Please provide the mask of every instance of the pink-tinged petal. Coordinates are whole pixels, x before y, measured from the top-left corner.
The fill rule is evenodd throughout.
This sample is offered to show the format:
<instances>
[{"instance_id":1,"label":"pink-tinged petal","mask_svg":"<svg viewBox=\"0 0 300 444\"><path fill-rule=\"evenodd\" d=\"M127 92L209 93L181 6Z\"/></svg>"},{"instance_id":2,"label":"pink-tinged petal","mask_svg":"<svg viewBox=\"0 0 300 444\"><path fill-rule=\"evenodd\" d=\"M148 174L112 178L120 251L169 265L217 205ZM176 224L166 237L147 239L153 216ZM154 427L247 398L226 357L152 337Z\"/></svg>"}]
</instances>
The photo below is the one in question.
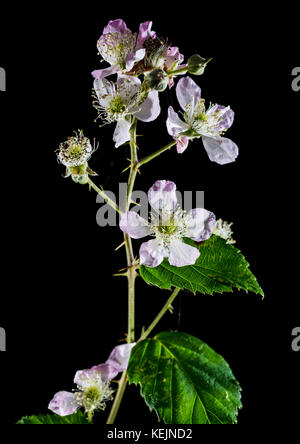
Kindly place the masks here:
<instances>
[{"instance_id":1,"label":"pink-tinged petal","mask_svg":"<svg viewBox=\"0 0 300 444\"><path fill-rule=\"evenodd\" d=\"M188 227L185 235L193 240L197 242L201 242L207 239L211 236L214 229L216 225L216 218L213 213L201 208L190 210L187 215L187 220L189 220Z\"/></svg>"},{"instance_id":2,"label":"pink-tinged petal","mask_svg":"<svg viewBox=\"0 0 300 444\"><path fill-rule=\"evenodd\" d=\"M236 144L231 140L223 137L218 139L214 139L209 137L203 136L202 138L204 147L207 152L208 156L210 160L219 164L222 165L234 162L238 156L239 150Z\"/></svg>"},{"instance_id":3,"label":"pink-tinged petal","mask_svg":"<svg viewBox=\"0 0 300 444\"><path fill-rule=\"evenodd\" d=\"M127 27L125 22L121 19L117 19L109 22L107 26L103 29L103 34L105 34L118 32L122 33L130 31L129 30Z\"/></svg>"},{"instance_id":4,"label":"pink-tinged petal","mask_svg":"<svg viewBox=\"0 0 300 444\"><path fill-rule=\"evenodd\" d=\"M161 242L160 242L156 239L154 239L142 244L139 254L140 254L140 264L152 268L159 266L162 262L167 253Z\"/></svg>"},{"instance_id":5,"label":"pink-tinged petal","mask_svg":"<svg viewBox=\"0 0 300 444\"><path fill-rule=\"evenodd\" d=\"M118 122L115 129L113 136L113 140L115 143L115 147L117 148L130 140L130 132L129 132L131 125L131 123L124 119L119 121Z\"/></svg>"},{"instance_id":6,"label":"pink-tinged petal","mask_svg":"<svg viewBox=\"0 0 300 444\"><path fill-rule=\"evenodd\" d=\"M80 406L77 404L75 395L70 392L63 391L56 393L54 397L50 402L48 408L50 410L60 416L66 416L74 414L78 409Z\"/></svg>"},{"instance_id":7,"label":"pink-tinged petal","mask_svg":"<svg viewBox=\"0 0 300 444\"><path fill-rule=\"evenodd\" d=\"M140 216L134 211L128 211L122 215L120 223L120 229L131 237L135 239L139 239L147 236L151 234L148 223L145 219Z\"/></svg>"},{"instance_id":8,"label":"pink-tinged petal","mask_svg":"<svg viewBox=\"0 0 300 444\"><path fill-rule=\"evenodd\" d=\"M168 259L170 264L177 267L181 267L194 264L200 255L200 251L196 248L186 244L180 240L176 239L171 242L169 249L169 257Z\"/></svg>"},{"instance_id":9,"label":"pink-tinged petal","mask_svg":"<svg viewBox=\"0 0 300 444\"><path fill-rule=\"evenodd\" d=\"M137 50L143 47L144 42L150 38L154 38L156 35L156 33L155 32L151 30L152 26L152 21L147 21L142 23L141 22L139 29L139 35L138 33L136 48Z\"/></svg>"},{"instance_id":10,"label":"pink-tinged petal","mask_svg":"<svg viewBox=\"0 0 300 444\"><path fill-rule=\"evenodd\" d=\"M160 105L158 92L153 90L148 94L148 95L147 99L142 103L140 107L138 112L135 113L135 116L140 120L144 122L149 122L155 120L159 115L161 110Z\"/></svg>"},{"instance_id":11,"label":"pink-tinged petal","mask_svg":"<svg viewBox=\"0 0 300 444\"><path fill-rule=\"evenodd\" d=\"M174 79L175 78L171 76L169 77L169 81L168 86L170 90L175 84Z\"/></svg>"},{"instance_id":12,"label":"pink-tinged petal","mask_svg":"<svg viewBox=\"0 0 300 444\"><path fill-rule=\"evenodd\" d=\"M132 344L125 344L117 346L114 348L106 362L116 368L119 372L123 372L127 369L130 356L132 348L137 344L133 343L130 343Z\"/></svg>"},{"instance_id":13,"label":"pink-tinged petal","mask_svg":"<svg viewBox=\"0 0 300 444\"><path fill-rule=\"evenodd\" d=\"M144 48L142 48L138 50L129 54L126 60L126 71L131 71L131 70L137 62L138 62L144 59L146 51Z\"/></svg>"},{"instance_id":14,"label":"pink-tinged petal","mask_svg":"<svg viewBox=\"0 0 300 444\"><path fill-rule=\"evenodd\" d=\"M102 79L107 77L120 71L120 67L119 65L115 65L113 66L99 70L95 70L92 72L92 76L96 79Z\"/></svg>"},{"instance_id":15,"label":"pink-tinged petal","mask_svg":"<svg viewBox=\"0 0 300 444\"><path fill-rule=\"evenodd\" d=\"M74 378L74 383L84 388L84 387L88 387L94 383L94 382L100 374L96 367L93 367L93 368L82 370L77 371Z\"/></svg>"},{"instance_id":16,"label":"pink-tinged petal","mask_svg":"<svg viewBox=\"0 0 300 444\"><path fill-rule=\"evenodd\" d=\"M188 147L189 141L188 137L184 136L181 136L176 139L176 145L178 154L182 154L186 149Z\"/></svg>"},{"instance_id":17,"label":"pink-tinged petal","mask_svg":"<svg viewBox=\"0 0 300 444\"><path fill-rule=\"evenodd\" d=\"M230 106L226 107L222 105L216 105L214 106L208 110L207 115L208 116L218 113L220 117L219 118L219 123L217 127L216 128L218 132L227 130L232 126L234 119L234 113Z\"/></svg>"},{"instance_id":18,"label":"pink-tinged petal","mask_svg":"<svg viewBox=\"0 0 300 444\"><path fill-rule=\"evenodd\" d=\"M179 52L179 48L177 47L169 47L167 51L167 54L165 63L169 71L171 69L178 64L182 63L184 59L184 56Z\"/></svg>"},{"instance_id":19,"label":"pink-tinged petal","mask_svg":"<svg viewBox=\"0 0 300 444\"><path fill-rule=\"evenodd\" d=\"M186 106L189 104L195 104L201 97L201 90L199 86L189 77L182 77L177 84L176 88L176 92L177 98L183 110L186 110Z\"/></svg>"},{"instance_id":20,"label":"pink-tinged petal","mask_svg":"<svg viewBox=\"0 0 300 444\"><path fill-rule=\"evenodd\" d=\"M151 187L148 193L148 199L151 206L156 212L163 210L166 212L173 212L177 204L176 185L174 182L163 180L159 180Z\"/></svg>"},{"instance_id":21,"label":"pink-tinged petal","mask_svg":"<svg viewBox=\"0 0 300 444\"><path fill-rule=\"evenodd\" d=\"M113 379L117 376L119 372L117 368L113 365L108 362L104 363L97 366L92 367L92 370L96 370L97 372L101 374L101 376L102 380L106 380L109 381Z\"/></svg>"},{"instance_id":22,"label":"pink-tinged petal","mask_svg":"<svg viewBox=\"0 0 300 444\"><path fill-rule=\"evenodd\" d=\"M171 105L168 109L168 116L166 124L168 133L173 137L177 136L181 133L187 131L189 127L185 122L180 119L178 115L174 110L172 106Z\"/></svg>"}]
</instances>

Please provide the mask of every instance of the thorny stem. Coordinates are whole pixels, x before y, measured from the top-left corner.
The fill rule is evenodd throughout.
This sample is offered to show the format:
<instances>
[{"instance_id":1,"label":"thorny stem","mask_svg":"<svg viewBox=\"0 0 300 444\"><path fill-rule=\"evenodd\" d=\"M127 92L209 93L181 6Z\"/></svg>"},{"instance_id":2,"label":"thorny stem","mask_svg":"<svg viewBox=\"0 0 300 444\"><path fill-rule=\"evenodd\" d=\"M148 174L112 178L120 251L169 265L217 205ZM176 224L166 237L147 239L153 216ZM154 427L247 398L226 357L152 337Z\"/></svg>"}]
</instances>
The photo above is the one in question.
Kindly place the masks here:
<instances>
[{"instance_id":1,"label":"thorny stem","mask_svg":"<svg viewBox=\"0 0 300 444\"><path fill-rule=\"evenodd\" d=\"M118 206L113 200L108 197L106 193L96 186L94 182L88 177L87 182L91 188L93 188L104 200L107 204L111 206L114 210L120 214L122 214L122 212Z\"/></svg>"},{"instance_id":2,"label":"thorny stem","mask_svg":"<svg viewBox=\"0 0 300 444\"><path fill-rule=\"evenodd\" d=\"M160 149L156 151L150 155L142 159L138 162L136 164L136 168L137 170L143 165L149 162L163 153L168 150L172 148L176 143L176 141L172 141L167 145Z\"/></svg>"},{"instance_id":3,"label":"thorny stem","mask_svg":"<svg viewBox=\"0 0 300 444\"><path fill-rule=\"evenodd\" d=\"M135 118L134 117L130 131L130 141L131 159L131 163L130 174L128 182L127 192L127 196L126 211L128 211L130 207L131 203L131 199L134 186L137 173L137 169L136 166L138 163L136 137L137 119Z\"/></svg>"},{"instance_id":4,"label":"thorny stem","mask_svg":"<svg viewBox=\"0 0 300 444\"><path fill-rule=\"evenodd\" d=\"M128 271L127 273L128 281L128 326L127 343L133 343L135 339L135 280L137 275L136 270L134 267L134 254L131 239L129 235L125 233L124 236L126 251ZM137 173L136 165L138 161L137 153L136 136L137 119L133 118L132 125L130 131L131 166L127 190L126 212L130 209L132 194ZM117 393L106 424L113 424L115 420L121 404L127 384L127 376L126 371L124 371L120 380Z\"/></svg>"},{"instance_id":5,"label":"thorny stem","mask_svg":"<svg viewBox=\"0 0 300 444\"><path fill-rule=\"evenodd\" d=\"M120 407L127 384L127 376L126 372L127 371L123 372L122 376L119 382L119 386L118 391L116 396L109 416L107 422L107 424L114 424L118 411Z\"/></svg>"},{"instance_id":6,"label":"thorny stem","mask_svg":"<svg viewBox=\"0 0 300 444\"><path fill-rule=\"evenodd\" d=\"M137 276L134 260L135 261L131 238L126 232L124 236L126 251L128 271L127 270L128 284L128 327L127 342L132 344L135 340L135 280ZM159 150L139 161L138 162L136 137L137 119L134 118L131 125L130 134L131 164L127 190L126 211L128 211L132 202L132 194L137 174L139 167L149 162L161 154L174 146L176 144L175 140ZM124 371L120 380L117 393L106 424L114 424L118 412L125 392L128 380L126 371ZM172 303L181 289L176 289L153 322L139 340L145 339L155 327L159 321L170 307Z\"/></svg>"},{"instance_id":7,"label":"thorny stem","mask_svg":"<svg viewBox=\"0 0 300 444\"><path fill-rule=\"evenodd\" d=\"M180 288L176 288L159 313L155 318L148 328L141 336L138 341L139 342L147 338L152 331L153 330L164 315L170 308L175 299L179 293L181 289Z\"/></svg>"}]
</instances>

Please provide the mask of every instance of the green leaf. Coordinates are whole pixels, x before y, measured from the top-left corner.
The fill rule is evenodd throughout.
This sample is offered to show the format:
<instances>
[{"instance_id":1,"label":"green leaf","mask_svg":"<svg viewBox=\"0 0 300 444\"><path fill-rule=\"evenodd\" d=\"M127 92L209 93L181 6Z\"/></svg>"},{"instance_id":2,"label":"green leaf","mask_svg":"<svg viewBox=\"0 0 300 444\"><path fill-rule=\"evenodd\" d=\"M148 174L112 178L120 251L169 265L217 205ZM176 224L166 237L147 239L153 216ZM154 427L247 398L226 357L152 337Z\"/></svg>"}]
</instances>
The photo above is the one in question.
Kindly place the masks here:
<instances>
[{"instance_id":1,"label":"green leaf","mask_svg":"<svg viewBox=\"0 0 300 444\"><path fill-rule=\"evenodd\" d=\"M141 265L140 272L141 277L149 284L155 285L163 289L170 289L174 287L188 290L194 293L198 292L211 295L215 293L232 292L234 288L250 291L263 296L264 294L255 277L249 269L249 264L239 250L225 240L218 236L212 235L208 240L199 245L188 239L185 242L199 249L200 256L194 265L182 267L174 267L166 260L159 266L155 268L151 268Z\"/></svg>"},{"instance_id":2,"label":"green leaf","mask_svg":"<svg viewBox=\"0 0 300 444\"><path fill-rule=\"evenodd\" d=\"M87 419L83 412L79 410L77 413L68 416L62 417L55 414L32 416L23 417L22 419L17 422L17 424L28 425L35 425L50 424L54 425L59 424L89 424Z\"/></svg>"},{"instance_id":3,"label":"green leaf","mask_svg":"<svg viewBox=\"0 0 300 444\"><path fill-rule=\"evenodd\" d=\"M130 383L139 384L141 388L141 393L150 409L156 411L158 418L168 424L231 424L236 422L238 409L242 407L241 400L241 390L239 384L234 377L230 368L224 359L203 342L196 338L187 334L178 332L165 332L158 334L155 338L142 341L133 348L127 372Z\"/></svg>"}]
</instances>

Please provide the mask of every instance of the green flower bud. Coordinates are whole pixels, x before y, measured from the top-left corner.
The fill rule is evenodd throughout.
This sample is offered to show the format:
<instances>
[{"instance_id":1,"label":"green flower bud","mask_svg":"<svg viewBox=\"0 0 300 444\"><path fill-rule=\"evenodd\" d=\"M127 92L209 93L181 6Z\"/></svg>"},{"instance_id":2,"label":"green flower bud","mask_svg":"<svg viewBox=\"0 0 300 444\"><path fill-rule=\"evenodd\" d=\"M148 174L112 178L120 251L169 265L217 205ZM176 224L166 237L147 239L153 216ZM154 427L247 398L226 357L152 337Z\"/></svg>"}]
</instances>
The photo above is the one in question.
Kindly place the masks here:
<instances>
[{"instance_id":1,"label":"green flower bud","mask_svg":"<svg viewBox=\"0 0 300 444\"><path fill-rule=\"evenodd\" d=\"M195 54L188 59L188 72L191 74L198 75L202 75L204 72L206 65L213 59L211 58L206 59L197 54Z\"/></svg>"},{"instance_id":2,"label":"green flower bud","mask_svg":"<svg viewBox=\"0 0 300 444\"><path fill-rule=\"evenodd\" d=\"M147 74L146 78L146 82L149 86L150 88L155 90L159 92L164 92L167 87L169 83L169 77L167 73L164 70L160 69L155 69L148 74Z\"/></svg>"}]
</instances>

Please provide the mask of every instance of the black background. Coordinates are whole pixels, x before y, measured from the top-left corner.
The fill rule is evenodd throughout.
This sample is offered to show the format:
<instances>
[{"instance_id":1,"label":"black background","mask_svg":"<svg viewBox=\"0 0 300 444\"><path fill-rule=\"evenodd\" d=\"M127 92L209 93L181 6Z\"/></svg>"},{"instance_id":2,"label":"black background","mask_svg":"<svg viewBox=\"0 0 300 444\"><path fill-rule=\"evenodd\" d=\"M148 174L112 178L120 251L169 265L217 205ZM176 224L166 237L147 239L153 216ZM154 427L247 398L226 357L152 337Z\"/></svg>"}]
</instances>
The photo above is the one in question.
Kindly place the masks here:
<instances>
[{"instance_id":1,"label":"black background","mask_svg":"<svg viewBox=\"0 0 300 444\"><path fill-rule=\"evenodd\" d=\"M100 146L89 165L100 174L95 182L114 192L127 176L120 173L127 165L128 145L115 149L111 139L113 127L97 128L91 96L92 80L90 72L100 67L96 43L109 19L123 18L131 29L137 30L140 22L151 19L156 33L167 37L187 57L195 53L214 58L202 77L194 77L208 101L231 105L237 116L228 136L241 148L237 162L223 167L210 162L200 142L193 142L181 157L174 149L143 168L143 177L138 177L136 187L145 191L159 178L176 181L179 190L205 190L205 207L224 219L234 222L234 237L265 292L265 298L241 292L212 296L181 294L174 304L174 315L167 314L158 329L178 329L199 337L226 358L243 389L243 406L238 422L246 425L277 421L288 423L295 421L299 396L299 355L291 350L291 330L299 325L298 258L298 242L299 220L296 210L298 205L299 93L291 90L292 69L299 65L299 39L293 6L286 4L285 10L264 12L256 5L234 8L196 5L188 2L179 5L150 2L146 5L85 2L81 7L65 3L4 10L1 19L1 48L0 63L7 71L7 93L0 92L1 121L2 223L2 280L0 324L7 332L7 352L0 355L1 400L1 423L12 424L23 415L46 413L48 402L57 391L73 389L72 378L77 369L86 368L104 361L118 341L125 336L127 325L127 284L125 278L112 278L113 274L125 265L125 251L113 251L123 241L119 228L99 228L96 223L96 193L63 177L64 168L57 164L54 149L76 129L82 128L87 136L99 140ZM177 103L174 89L161 95L162 113L155 123L138 125L140 153L143 157L170 141L165 126L167 106ZM148 287L140 279L137 283L137 333L152 320L167 298L168 292ZM149 412L135 387L129 387L118 417L118 424L156 424L156 415ZM100 424L105 422L107 412L97 417Z\"/></svg>"}]
</instances>

